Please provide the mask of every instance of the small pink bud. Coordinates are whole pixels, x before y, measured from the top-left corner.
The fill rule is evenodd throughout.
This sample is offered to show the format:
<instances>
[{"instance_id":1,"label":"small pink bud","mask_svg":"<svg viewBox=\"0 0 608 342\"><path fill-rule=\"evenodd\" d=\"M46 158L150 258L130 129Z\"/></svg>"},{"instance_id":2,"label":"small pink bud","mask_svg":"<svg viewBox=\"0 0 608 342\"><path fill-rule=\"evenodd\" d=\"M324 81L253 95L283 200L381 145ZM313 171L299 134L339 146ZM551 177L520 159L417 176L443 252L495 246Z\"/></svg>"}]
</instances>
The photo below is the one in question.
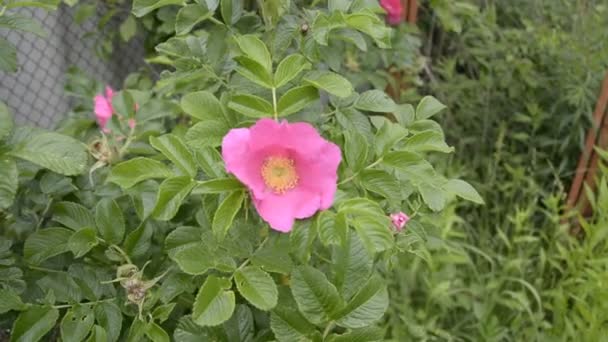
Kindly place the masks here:
<instances>
[{"instance_id":1,"label":"small pink bud","mask_svg":"<svg viewBox=\"0 0 608 342\"><path fill-rule=\"evenodd\" d=\"M128 126L132 129L134 129L136 125L136 122L134 118L132 118L128 120Z\"/></svg>"},{"instance_id":2,"label":"small pink bud","mask_svg":"<svg viewBox=\"0 0 608 342\"><path fill-rule=\"evenodd\" d=\"M390 215L391 220L394 227L398 232L401 232L406 223L410 220L409 216L402 212L398 212L400 213L394 213Z\"/></svg>"}]
</instances>

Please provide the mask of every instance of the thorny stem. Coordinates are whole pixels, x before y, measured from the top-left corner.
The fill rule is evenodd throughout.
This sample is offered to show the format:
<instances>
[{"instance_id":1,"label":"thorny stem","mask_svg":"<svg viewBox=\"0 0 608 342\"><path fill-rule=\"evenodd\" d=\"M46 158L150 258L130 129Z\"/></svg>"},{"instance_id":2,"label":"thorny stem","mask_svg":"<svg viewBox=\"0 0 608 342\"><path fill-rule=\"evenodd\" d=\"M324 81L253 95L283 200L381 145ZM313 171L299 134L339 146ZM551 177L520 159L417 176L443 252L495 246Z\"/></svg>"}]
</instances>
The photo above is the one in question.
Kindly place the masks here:
<instances>
[{"instance_id":1,"label":"thorny stem","mask_svg":"<svg viewBox=\"0 0 608 342\"><path fill-rule=\"evenodd\" d=\"M278 121L278 115L277 104L276 93L276 89L274 86L272 89L272 97L273 103L274 117L275 121Z\"/></svg>"},{"instance_id":2,"label":"thorny stem","mask_svg":"<svg viewBox=\"0 0 608 342\"><path fill-rule=\"evenodd\" d=\"M338 183L338 185L341 185L347 183L351 181L358 176L361 172L361 171L362 170L358 171L351 176ZM363 170L370 169L377 165L383 161L383 157L380 157L379 159L374 162L363 169Z\"/></svg>"}]
</instances>

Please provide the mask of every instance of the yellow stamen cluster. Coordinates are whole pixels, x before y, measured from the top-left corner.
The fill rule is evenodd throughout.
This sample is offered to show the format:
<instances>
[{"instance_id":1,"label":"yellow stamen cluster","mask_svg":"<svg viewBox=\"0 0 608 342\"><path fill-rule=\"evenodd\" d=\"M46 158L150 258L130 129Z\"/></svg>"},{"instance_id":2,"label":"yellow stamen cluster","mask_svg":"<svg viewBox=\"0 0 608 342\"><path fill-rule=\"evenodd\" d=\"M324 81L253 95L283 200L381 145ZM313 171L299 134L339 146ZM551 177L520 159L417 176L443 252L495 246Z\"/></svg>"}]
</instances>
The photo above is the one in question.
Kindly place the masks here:
<instances>
[{"instance_id":1,"label":"yellow stamen cluster","mask_svg":"<svg viewBox=\"0 0 608 342\"><path fill-rule=\"evenodd\" d=\"M292 158L272 156L265 160L261 168L261 174L266 186L278 194L282 194L296 187L298 183L299 178L297 174L294 162Z\"/></svg>"}]
</instances>

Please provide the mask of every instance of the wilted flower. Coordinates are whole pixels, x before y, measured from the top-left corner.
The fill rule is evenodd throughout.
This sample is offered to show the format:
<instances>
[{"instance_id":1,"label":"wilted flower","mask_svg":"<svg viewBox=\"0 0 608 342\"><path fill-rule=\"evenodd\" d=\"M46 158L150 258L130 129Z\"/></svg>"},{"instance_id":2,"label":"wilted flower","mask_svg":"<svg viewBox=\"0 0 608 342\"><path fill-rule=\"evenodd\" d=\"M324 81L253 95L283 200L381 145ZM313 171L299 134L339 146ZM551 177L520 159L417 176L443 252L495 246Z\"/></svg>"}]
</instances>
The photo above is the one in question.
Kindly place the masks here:
<instances>
[{"instance_id":1,"label":"wilted flower","mask_svg":"<svg viewBox=\"0 0 608 342\"><path fill-rule=\"evenodd\" d=\"M113 95L114 97L114 92L112 88L106 85L105 92L105 97L103 94L99 94L94 97L94 111L99 127L104 131L107 123L111 118L113 113L112 100Z\"/></svg>"},{"instance_id":2,"label":"wilted flower","mask_svg":"<svg viewBox=\"0 0 608 342\"><path fill-rule=\"evenodd\" d=\"M402 21L403 17L403 6L401 0L380 0L380 4L387 13L387 20L389 24L394 25L398 25Z\"/></svg>"},{"instance_id":3,"label":"wilted flower","mask_svg":"<svg viewBox=\"0 0 608 342\"><path fill-rule=\"evenodd\" d=\"M399 232L401 232L406 223L410 220L409 216L402 212L397 212L399 213L394 213L390 215L391 221L393 225L394 228Z\"/></svg>"},{"instance_id":4,"label":"wilted flower","mask_svg":"<svg viewBox=\"0 0 608 342\"><path fill-rule=\"evenodd\" d=\"M279 123L269 119L260 119L253 127L233 129L224 137L222 144L222 155L228 171L233 174L250 189L253 202L259 214L274 230L288 233L292 228L295 219L307 218L313 215L319 210L325 210L332 205L337 187L337 169L342 157L339 147L321 137L312 125L305 123L289 123L285 121Z\"/></svg>"}]
</instances>

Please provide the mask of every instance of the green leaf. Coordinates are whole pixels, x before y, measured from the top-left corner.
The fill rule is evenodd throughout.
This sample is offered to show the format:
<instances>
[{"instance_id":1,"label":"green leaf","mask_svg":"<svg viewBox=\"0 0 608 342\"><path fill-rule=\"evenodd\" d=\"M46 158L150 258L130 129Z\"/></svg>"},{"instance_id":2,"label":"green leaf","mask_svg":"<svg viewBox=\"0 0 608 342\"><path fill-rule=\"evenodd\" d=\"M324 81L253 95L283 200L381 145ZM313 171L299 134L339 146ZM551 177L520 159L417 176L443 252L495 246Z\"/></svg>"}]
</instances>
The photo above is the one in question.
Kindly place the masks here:
<instances>
[{"instance_id":1,"label":"green leaf","mask_svg":"<svg viewBox=\"0 0 608 342\"><path fill-rule=\"evenodd\" d=\"M255 331L253 314L251 308L244 304L237 305L234 313L230 319L223 325L228 341L234 341L253 342Z\"/></svg>"},{"instance_id":2,"label":"green leaf","mask_svg":"<svg viewBox=\"0 0 608 342\"><path fill-rule=\"evenodd\" d=\"M330 12L336 11L347 12L350 7L352 0L329 0L328 3L328 8Z\"/></svg>"},{"instance_id":3,"label":"green leaf","mask_svg":"<svg viewBox=\"0 0 608 342\"><path fill-rule=\"evenodd\" d=\"M385 198L397 202L400 200L401 194L399 190L399 182L394 176L383 170L373 170L368 169L360 171L359 178L360 179L364 188Z\"/></svg>"},{"instance_id":4,"label":"green leaf","mask_svg":"<svg viewBox=\"0 0 608 342\"><path fill-rule=\"evenodd\" d=\"M108 337L108 341L112 342L117 341L120 335L122 328L123 317L119 307L115 303L111 302L103 302L95 307L95 318L99 325L103 327L107 333Z\"/></svg>"},{"instance_id":5,"label":"green leaf","mask_svg":"<svg viewBox=\"0 0 608 342\"><path fill-rule=\"evenodd\" d=\"M125 189L131 188L136 184L147 179L158 178L166 178L174 176L173 172L164 164L158 161L152 159L141 157L136 157L136 158L122 162L113 167L106 181L114 183Z\"/></svg>"},{"instance_id":6,"label":"green leaf","mask_svg":"<svg viewBox=\"0 0 608 342\"><path fill-rule=\"evenodd\" d=\"M68 241L74 231L63 228L46 228L35 232L28 237L25 242L23 251L25 259L30 263L35 265L40 263L49 258L69 251L68 245Z\"/></svg>"},{"instance_id":7,"label":"green leaf","mask_svg":"<svg viewBox=\"0 0 608 342\"><path fill-rule=\"evenodd\" d=\"M15 47L4 38L0 37L0 71L9 72L13 72L17 71L18 64L17 59L17 52Z\"/></svg>"},{"instance_id":8,"label":"green leaf","mask_svg":"<svg viewBox=\"0 0 608 342\"><path fill-rule=\"evenodd\" d=\"M348 26L358 30L370 36L380 48L391 48L391 29L385 25L383 21L374 13L367 11L365 12L360 12L347 15L345 21Z\"/></svg>"},{"instance_id":9,"label":"green leaf","mask_svg":"<svg viewBox=\"0 0 608 342\"><path fill-rule=\"evenodd\" d=\"M293 262L289 254L289 236L285 235L280 235L273 238L271 237L267 244L262 248L257 250L250 260L252 264L258 266L268 272L274 272L287 275L290 274L294 266Z\"/></svg>"},{"instance_id":10,"label":"green leaf","mask_svg":"<svg viewBox=\"0 0 608 342\"><path fill-rule=\"evenodd\" d=\"M80 25L90 18L95 14L97 8L96 4L85 4L83 3L78 6L75 10L74 15L74 21L79 25Z\"/></svg>"},{"instance_id":11,"label":"green leaf","mask_svg":"<svg viewBox=\"0 0 608 342\"><path fill-rule=\"evenodd\" d=\"M256 61L246 56L239 56L234 58L238 63L236 70L239 74L253 82L270 90L273 86L273 81L271 73L263 66Z\"/></svg>"},{"instance_id":12,"label":"green leaf","mask_svg":"<svg viewBox=\"0 0 608 342\"><path fill-rule=\"evenodd\" d=\"M226 321L231 317L235 307L235 297L233 291L226 291L232 286L229 280L209 275L200 289L194 303L192 311L192 317L194 322L202 326L216 326Z\"/></svg>"},{"instance_id":13,"label":"green leaf","mask_svg":"<svg viewBox=\"0 0 608 342\"><path fill-rule=\"evenodd\" d=\"M447 145L444 139L443 134L435 131L428 130L417 133L411 137L407 139L406 146L409 150L417 152L430 152L432 151L446 153L450 153L454 151L454 148Z\"/></svg>"},{"instance_id":14,"label":"green leaf","mask_svg":"<svg viewBox=\"0 0 608 342\"><path fill-rule=\"evenodd\" d=\"M116 93L112 98L112 108L114 112L125 117L131 118L135 117L136 103L130 90L123 90Z\"/></svg>"},{"instance_id":15,"label":"green leaf","mask_svg":"<svg viewBox=\"0 0 608 342\"><path fill-rule=\"evenodd\" d=\"M174 250L172 258L178 265L183 272L192 275L200 275L206 273L211 268L215 268L215 258L208 246L201 242L196 243L191 243L181 246Z\"/></svg>"},{"instance_id":16,"label":"green leaf","mask_svg":"<svg viewBox=\"0 0 608 342\"><path fill-rule=\"evenodd\" d=\"M170 342L170 340L169 336L165 330L157 324L153 322L149 322L146 328L145 334L151 341L156 342Z\"/></svg>"},{"instance_id":17,"label":"green leaf","mask_svg":"<svg viewBox=\"0 0 608 342\"><path fill-rule=\"evenodd\" d=\"M181 100L181 106L184 112L201 121L215 121L224 122L226 119L226 115L220 101L211 93L207 91L200 91L189 93L183 96Z\"/></svg>"},{"instance_id":18,"label":"green leaf","mask_svg":"<svg viewBox=\"0 0 608 342\"><path fill-rule=\"evenodd\" d=\"M158 8L170 5L179 5L183 4L183 0L134 0L132 10L133 14L137 17L141 17L149 13Z\"/></svg>"},{"instance_id":19,"label":"green leaf","mask_svg":"<svg viewBox=\"0 0 608 342\"><path fill-rule=\"evenodd\" d=\"M357 234L351 230L348 233L345 242L342 246L334 246L332 250L332 265L333 279L332 283L335 285L342 297L348 300L360 289L365 280L369 278L372 270L373 261Z\"/></svg>"},{"instance_id":20,"label":"green leaf","mask_svg":"<svg viewBox=\"0 0 608 342\"><path fill-rule=\"evenodd\" d=\"M23 310L28 307L23 303L21 299L13 290L9 288L5 289L0 288L0 315L12 310L16 310L19 311Z\"/></svg>"},{"instance_id":21,"label":"green leaf","mask_svg":"<svg viewBox=\"0 0 608 342\"><path fill-rule=\"evenodd\" d=\"M197 170L197 166L193 156L190 151L178 136L171 134L168 134L158 137L151 136L149 140L151 145L171 161L183 174L193 178L196 176Z\"/></svg>"},{"instance_id":22,"label":"green leaf","mask_svg":"<svg viewBox=\"0 0 608 342\"><path fill-rule=\"evenodd\" d=\"M250 117L257 118L272 117L274 112L272 104L264 99L257 96L251 95L247 95L243 94L241 95L236 95L231 97L231 101L229 102L228 107L237 112L243 115Z\"/></svg>"},{"instance_id":23,"label":"green leaf","mask_svg":"<svg viewBox=\"0 0 608 342\"><path fill-rule=\"evenodd\" d=\"M81 289L70 274L63 272L53 272L36 281L36 283L43 293L47 294L52 293L53 301L68 303L80 302L82 300L83 294Z\"/></svg>"},{"instance_id":24,"label":"green leaf","mask_svg":"<svg viewBox=\"0 0 608 342\"><path fill-rule=\"evenodd\" d=\"M105 198L99 201L95 209L95 220L97 228L100 234L108 243L115 244L119 244L123 239L126 227L125 226L125 220L121 209L114 199Z\"/></svg>"},{"instance_id":25,"label":"green leaf","mask_svg":"<svg viewBox=\"0 0 608 342\"><path fill-rule=\"evenodd\" d=\"M408 135L408 131L400 125L389 121L383 118L382 121L384 123L376 133L375 138L375 146L377 154L382 155L386 154L390 150Z\"/></svg>"},{"instance_id":26,"label":"green leaf","mask_svg":"<svg viewBox=\"0 0 608 342\"><path fill-rule=\"evenodd\" d=\"M26 160L60 174L67 175L77 175L83 173L85 169L88 157L84 144L70 137L56 133L50 132L34 133L26 139L19 141L9 153L15 157Z\"/></svg>"},{"instance_id":27,"label":"green leaf","mask_svg":"<svg viewBox=\"0 0 608 342\"><path fill-rule=\"evenodd\" d=\"M156 220L167 221L173 218L176 214L185 198L187 197L191 190L196 184L187 176L177 177L169 178L164 181L160 185L155 208L152 213L152 215Z\"/></svg>"},{"instance_id":28,"label":"green leaf","mask_svg":"<svg viewBox=\"0 0 608 342\"><path fill-rule=\"evenodd\" d=\"M462 180L458 179L450 179L444 186L448 192L450 192L466 200L468 200L478 204L486 204L482 198L476 190L468 183Z\"/></svg>"},{"instance_id":29,"label":"green leaf","mask_svg":"<svg viewBox=\"0 0 608 342\"><path fill-rule=\"evenodd\" d=\"M135 18L133 15L129 15L121 24L119 27L119 30L120 36L123 41L123 42L127 42L131 40L135 35L137 30L137 23Z\"/></svg>"},{"instance_id":30,"label":"green leaf","mask_svg":"<svg viewBox=\"0 0 608 342\"><path fill-rule=\"evenodd\" d=\"M432 210L437 212L443 210L447 204L448 198L447 198L444 190L438 186L434 185L431 183L426 182L418 185L418 189L424 201L428 206Z\"/></svg>"},{"instance_id":31,"label":"green leaf","mask_svg":"<svg viewBox=\"0 0 608 342\"><path fill-rule=\"evenodd\" d=\"M305 317L298 311L296 303L291 295L290 291L285 287L281 287L279 291L279 298L278 305L274 308L270 317L270 326L278 341L284 342L299 341L304 341L309 340L309 336L313 335L317 331L314 325L307 321Z\"/></svg>"},{"instance_id":32,"label":"green leaf","mask_svg":"<svg viewBox=\"0 0 608 342\"><path fill-rule=\"evenodd\" d=\"M132 322L131 326L130 326L126 340L128 342L137 342L142 341L144 340L144 336L146 332L147 327L147 323L141 318L139 317L135 317Z\"/></svg>"},{"instance_id":33,"label":"green leaf","mask_svg":"<svg viewBox=\"0 0 608 342\"><path fill-rule=\"evenodd\" d=\"M388 307L388 292L386 286L383 281L379 276L372 276L367 282L348 303L344 309L339 314L341 318L337 320L337 324L342 327L349 328L363 328L381 319Z\"/></svg>"},{"instance_id":34,"label":"green leaf","mask_svg":"<svg viewBox=\"0 0 608 342\"><path fill-rule=\"evenodd\" d=\"M379 112L392 112L396 110L397 106L393 100L384 92L379 90L368 90L360 95L355 104L355 108L366 111Z\"/></svg>"},{"instance_id":35,"label":"green leaf","mask_svg":"<svg viewBox=\"0 0 608 342\"><path fill-rule=\"evenodd\" d=\"M340 244L340 236L335 226L336 222L336 214L330 211L321 211L316 217L315 222L316 228L320 241L326 246L333 244Z\"/></svg>"},{"instance_id":36,"label":"green leaf","mask_svg":"<svg viewBox=\"0 0 608 342\"><path fill-rule=\"evenodd\" d=\"M369 252L379 252L388 249L393 245L394 239L390 227L390 220L379 205L375 202L365 198L354 198L345 201L340 204L339 210L339 214L343 214L347 215L349 223L354 226L359 236Z\"/></svg>"},{"instance_id":37,"label":"green leaf","mask_svg":"<svg viewBox=\"0 0 608 342\"><path fill-rule=\"evenodd\" d=\"M49 307L35 306L31 306L28 310L21 313L14 322L10 339L11 342L33 342L41 340L55 325L56 322L59 317L59 310Z\"/></svg>"},{"instance_id":38,"label":"green leaf","mask_svg":"<svg viewBox=\"0 0 608 342\"><path fill-rule=\"evenodd\" d=\"M220 0L197 0L201 5L204 4L209 11L214 12L218 7L220 3Z\"/></svg>"},{"instance_id":39,"label":"green leaf","mask_svg":"<svg viewBox=\"0 0 608 342\"><path fill-rule=\"evenodd\" d=\"M22 16L12 13L6 13L0 17L0 28L5 28L13 30L18 30L33 33L43 38L47 36L47 34L44 30L42 26L37 21L27 17Z\"/></svg>"},{"instance_id":40,"label":"green leaf","mask_svg":"<svg viewBox=\"0 0 608 342\"><path fill-rule=\"evenodd\" d=\"M345 27L344 16L341 12L334 12L329 16L322 14L317 15L311 27L313 39L320 45L327 46L330 32L335 29Z\"/></svg>"},{"instance_id":41,"label":"green leaf","mask_svg":"<svg viewBox=\"0 0 608 342\"><path fill-rule=\"evenodd\" d=\"M436 99L435 97L431 96L425 96L419 103L416 109L416 120L422 120L427 119L438 113L447 107Z\"/></svg>"},{"instance_id":42,"label":"green leaf","mask_svg":"<svg viewBox=\"0 0 608 342\"><path fill-rule=\"evenodd\" d=\"M161 323L167 320L171 314L177 303L170 303L162 305L156 307L152 313L152 317L157 321Z\"/></svg>"},{"instance_id":43,"label":"green leaf","mask_svg":"<svg viewBox=\"0 0 608 342\"><path fill-rule=\"evenodd\" d=\"M220 178L226 176L225 171L224 163L221 155L217 149L207 146L205 147L201 147L195 148L195 155L198 165L209 178Z\"/></svg>"},{"instance_id":44,"label":"green leaf","mask_svg":"<svg viewBox=\"0 0 608 342\"><path fill-rule=\"evenodd\" d=\"M185 138L188 145L194 148L199 148L208 146L215 147L221 145L222 139L226 135L230 128L226 123L218 121L203 121L196 124L187 131Z\"/></svg>"},{"instance_id":45,"label":"green leaf","mask_svg":"<svg viewBox=\"0 0 608 342\"><path fill-rule=\"evenodd\" d=\"M243 0L221 0L221 14L224 21L227 25L234 25L240 18L242 14L243 10Z\"/></svg>"},{"instance_id":46,"label":"green leaf","mask_svg":"<svg viewBox=\"0 0 608 342\"><path fill-rule=\"evenodd\" d=\"M343 303L334 285L330 283L322 272L310 266L303 265L296 268L292 274L291 285L291 290L301 312L311 323L320 324L327 322L335 317L336 313L343 307Z\"/></svg>"},{"instance_id":47,"label":"green leaf","mask_svg":"<svg viewBox=\"0 0 608 342\"><path fill-rule=\"evenodd\" d=\"M290 251L294 258L301 263L308 263L312 253L313 245L317 234L315 230L316 226L311 224L311 221L305 220L307 221L295 221L293 228L289 235L290 243Z\"/></svg>"},{"instance_id":48,"label":"green leaf","mask_svg":"<svg viewBox=\"0 0 608 342\"><path fill-rule=\"evenodd\" d=\"M263 67L269 74L272 73L272 60L269 52L264 42L255 36L250 34L247 34L236 38L239 47L243 54Z\"/></svg>"},{"instance_id":49,"label":"green leaf","mask_svg":"<svg viewBox=\"0 0 608 342\"><path fill-rule=\"evenodd\" d=\"M345 158L352 171L356 172L360 170L364 167L367 160L369 145L366 138L360 133L356 131L345 131L345 144L344 148L345 152Z\"/></svg>"},{"instance_id":50,"label":"green leaf","mask_svg":"<svg viewBox=\"0 0 608 342\"><path fill-rule=\"evenodd\" d=\"M94 228L84 228L77 231L72 234L68 241L68 247L72 252L76 258L80 258L90 251L91 249L97 245L96 232Z\"/></svg>"},{"instance_id":51,"label":"green leaf","mask_svg":"<svg viewBox=\"0 0 608 342\"><path fill-rule=\"evenodd\" d=\"M5 104L0 100L0 140L3 140L11 134L13 130L14 124L11 112Z\"/></svg>"},{"instance_id":52,"label":"green leaf","mask_svg":"<svg viewBox=\"0 0 608 342\"><path fill-rule=\"evenodd\" d=\"M86 341L89 342L106 342L110 341L107 334L106 330L102 327L98 325L94 325L94 326L89 337Z\"/></svg>"},{"instance_id":53,"label":"green leaf","mask_svg":"<svg viewBox=\"0 0 608 342\"><path fill-rule=\"evenodd\" d=\"M221 202L213 218L212 229L215 236L220 240L224 238L232 224L235 217L242 205L245 196L244 192L238 191L230 194Z\"/></svg>"},{"instance_id":54,"label":"green leaf","mask_svg":"<svg viewBox=\"0 0 608 342\"><path fill-rule=\"evenodd\" d=\"M311 86L303 86L299 87L293 88L288 91L279 99L278 104L278 113L280 117L284 117L295 113L305 108L310 104L314 102L319 100L319 94L316 88Z\"/></svg>"},{"instance_id":55,"label":"green leaf","mask_svg":"<svg viewBox=\"0 0 608 342\"><path fill-rule=\"evenodd\" d=\"M328 342L370 342L385 341L385 329L378 327L373 326L357 329L353 329L346 333L339 335L330 335Z\"/></svg>"},{"instance_id":56,"label":"green leaf","mask_svg":"<svg viewBox=\"0 0 608 342\"><path fill-rule=\"evenodd\" d=\"M269 275L258 267L254 266L247 266L235 272L234 277L236 285L241 295L257 308L264 311L270 310L276 306L278 298L278 291L275 283Z\"/></svg>"},{"instance_id":57,"label":"green leaf","mask_svg":"<svg viewBox=\"0 0 608 342\"><path fill-rule=\"evenodd\" d=\"M199 23L209 18L214 14L205 7L197 4L188 4L180 9L177 15L175 23L175 30L177 35L183 35L188 33Z\"/></svg>"},{"instance_id":58,"label":"green leaf","mask_svg":"<svg viewBox=\"0 0 608 342\"><path fill-rule=\"evenodd\" d=\"M67 311L61 322L60 328L62 341L67 342L83 342L93 327L95 318L89 307L75 307Z\"/></svg>"},{"instance_id":59,"label":"green leaf","mask_svg":"<svg viewBox=\"0 0 608 342\"><path fill-rule=\"evenodd\" d=\"M53 217L53 221L60 223L65 226L74 230L77 230L88 227L95 227L95 220L89 209L88 209L80 204L71 202L58 202L52 207Z\"/></svg>"},{"instance_id":60,"label":"green leaf","mask_svg":"<svg viewBox=\"0 0 608 342\"><path fill-rule=\"evenodd\" d=\"M274 87L279 88L286 84L292 80L304 70L310 69L311 65L306 59L305 57L299 54L293 54L284 58L279 64L274 75Z\"/></svg>"},{"instance_id":61,"label":"green leaf","mask_svg":"<svg viewBox=\"0 0 608 342\"><path fill-rule=\"evenodd\" d=\"M233 178L224 178L222 179L214 179L206 181L199 181L192 191L192 194L211 194L227 192L242 190L244 190L243 184L237 180Z\"/></svg>"},{"instance_id":62,"label":"green leaf","mask_svg":"<svg viewBox=\"0 0 608 342\"><path fill-rule=\"evenodd\" d=\"M10 158L5 158L0 155L0 209L5 209L10 207L13 203L18 187L18 172L16 164L14 160Z\"/></svg>"},{"instance_id":63,"label":"green leaf","mask_svg":"<svg viewBox=\"0 0 608 342\"><path fill-rule=\"evenodd\" d=\"M382 163L388 166L400 169L406 169L413 165L419 164L422 158L419 154L411 152L403 151L394 151L386 154L383 158Z\"/></svg>"},{"instance_id":64,"label":"green leaf","mask_svg":"<svg viewBox=\"0 0 608 342\"><path fill-rule=\"evenodd\" d=\"M326 71L328 72L314 72L309 74L304 77L304 82L313 86L319 89L327 92L333 95L344 98L350 96L354 90L352 84L345 78L335 73Z\"/></svg>"}]
</instances>

